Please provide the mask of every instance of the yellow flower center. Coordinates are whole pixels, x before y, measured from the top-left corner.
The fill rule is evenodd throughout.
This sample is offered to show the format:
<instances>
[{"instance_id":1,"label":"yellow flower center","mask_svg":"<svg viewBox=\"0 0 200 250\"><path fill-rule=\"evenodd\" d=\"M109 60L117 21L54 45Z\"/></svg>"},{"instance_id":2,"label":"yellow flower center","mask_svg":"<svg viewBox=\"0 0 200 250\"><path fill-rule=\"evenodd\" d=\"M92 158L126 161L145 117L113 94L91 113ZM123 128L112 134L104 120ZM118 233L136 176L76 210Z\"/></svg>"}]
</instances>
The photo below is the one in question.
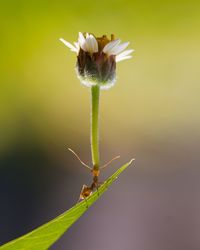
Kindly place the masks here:
<instances>
[{"instance_id":1,"label":"yellow flower center","mask_svg":"<svg viewBox=\"0 0 200 250\"><path fill-rule=\"evenodd\" d=\"M106 44L110 43L109 42L114 40L114 36L115 35L111 34L111 39L108 39L106 35L104 35L101 37L96 37L97 43L98 41L99 51L102 51Z\"/></svg>"}]
</instances>

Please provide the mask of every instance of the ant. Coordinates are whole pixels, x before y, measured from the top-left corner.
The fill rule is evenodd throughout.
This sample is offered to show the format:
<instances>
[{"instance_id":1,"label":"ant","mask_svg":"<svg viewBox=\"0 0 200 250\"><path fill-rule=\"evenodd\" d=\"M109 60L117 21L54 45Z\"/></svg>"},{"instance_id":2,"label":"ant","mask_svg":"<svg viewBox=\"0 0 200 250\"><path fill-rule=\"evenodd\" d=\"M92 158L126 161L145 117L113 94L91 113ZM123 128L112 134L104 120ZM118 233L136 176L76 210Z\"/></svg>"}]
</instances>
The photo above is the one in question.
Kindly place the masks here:
<instances>
[{"instance_id":1,"label":"ant","mask_svg":"<svg viewBox=\"0 0 200 250\"><path fill-rule=\"evenodd\" d=\"M90 167L82 161L78 155L70 148L68 148L69 151L73 153L80 162L80 163L91 171L93 177L93 181L91 185L89 186L88 186L84 184L82 187L78 202L84 200L85 200L87 204L87 198L93 193L95 189L98 191L98 189L101 185L102 184L99 180L100 169L102 169L106 167L113 161L121 157L119 156L117 156L112 159L102 166L100 168L96 169L95 166L92 168ZM99 193L98 194L99 196ZM87 206L88 208L88 205Z\"/></svg>"}]
</instances>

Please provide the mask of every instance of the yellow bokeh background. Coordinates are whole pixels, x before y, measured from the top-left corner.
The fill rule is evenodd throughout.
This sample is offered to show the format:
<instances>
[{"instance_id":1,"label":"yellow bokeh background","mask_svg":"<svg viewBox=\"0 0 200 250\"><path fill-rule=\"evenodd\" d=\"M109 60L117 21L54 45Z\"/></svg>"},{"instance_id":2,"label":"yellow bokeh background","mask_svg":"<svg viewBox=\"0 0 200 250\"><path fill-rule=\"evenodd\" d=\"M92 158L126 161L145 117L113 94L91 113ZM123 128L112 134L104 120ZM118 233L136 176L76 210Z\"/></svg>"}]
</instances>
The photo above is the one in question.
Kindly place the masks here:
<instances>
[{"instance_id":1,"label":"yellow bokeh background","mask_svg":"<svg viewBox=\"0 0 200 250\"><path fill-rule=\"evenodd\" d=\"M1 4L1 22L4 27L1 40L1 101L1 129L3 136L1 150L5 150L11 146L20 130L24 119L29 121L32 128L42 141L51 138L56 142L75 132L80 135L88 135L88 115L89 97L88 90L80 86L74 71L75 56L57 40L62 37L69 41L76 41L78 31L87 31L92 32L98 36L113 33L123 41L130 41L130 48L136 49L132 60L119 63L117 70L118 80L115 88L102 93L102 131L106 138L112 143L113 138L119 133L128 140L130 135L152 132L158 136L167 133L171 130L198 129L200 120L197 115L199 107L199 59L200 55L199 42L200 35L199 28L200 21L199 14L199 2L177 1L160 2L156 1L147 2L117 1L78 1L74 3L66 1L59 1L55 3L51 1L21 1Z\"/></svg>"}]
</instances>

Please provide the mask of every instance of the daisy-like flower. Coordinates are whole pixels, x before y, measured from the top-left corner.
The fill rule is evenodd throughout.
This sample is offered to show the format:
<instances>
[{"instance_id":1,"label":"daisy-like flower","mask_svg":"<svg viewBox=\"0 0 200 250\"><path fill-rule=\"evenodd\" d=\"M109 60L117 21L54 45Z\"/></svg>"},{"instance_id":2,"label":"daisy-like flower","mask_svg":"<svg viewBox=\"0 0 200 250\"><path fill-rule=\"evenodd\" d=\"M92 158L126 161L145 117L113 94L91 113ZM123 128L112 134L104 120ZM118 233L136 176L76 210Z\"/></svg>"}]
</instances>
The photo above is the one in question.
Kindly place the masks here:
<instances>
[{"instance_id":1,"label":"daisy-like flower","mask_svg":"<svg viewBox=\"0 0 200 250\"><path fill-rule=\"evenodd\" d=\"M114 39L114 35L111 35L111 39L109 39L104 35L101 37L96 37L92 34L88 33L84 33L79 32L78 42L74 42L74 45L68 42L62 38L59 40L64 43L69 49L77 54L77 63L76 67L78 76L82 84L83 84L89 87L93 86L98 85L103 89L107 89L114 85L116 78L116 63L133 57L130 55L134 50L131 49L125 50L128 46L129 42L120 43L122 42L118 39Z\"/></svg>"}]
</instances>

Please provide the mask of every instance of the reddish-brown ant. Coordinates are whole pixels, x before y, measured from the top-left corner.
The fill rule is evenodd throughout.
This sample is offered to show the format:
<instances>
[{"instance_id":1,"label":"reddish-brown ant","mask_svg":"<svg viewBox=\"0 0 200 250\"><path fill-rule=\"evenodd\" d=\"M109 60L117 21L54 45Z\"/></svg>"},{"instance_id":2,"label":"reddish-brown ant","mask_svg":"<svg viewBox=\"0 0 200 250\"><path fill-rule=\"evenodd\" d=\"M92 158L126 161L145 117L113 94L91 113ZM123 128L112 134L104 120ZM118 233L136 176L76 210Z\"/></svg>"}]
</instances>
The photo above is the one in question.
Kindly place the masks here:
<instances>
[{"instance_id":1,"label":"reddish-brown ant","mask_svg":"<svg viewBox=\"0 0 200 250\"><path fill-rule=\"evenodd\" d=\"M95 189L98 191L98 189L101 185L98 178L99 178L100 170L106 167L113 161L119 158L121 156L117 156L112 159L102 166L100 168L96 169L95 166L92 168L90 167L81 160L80 158L72 149L68 148L76 157L80 162L83 165L91 171L93 178L92 184L90 186L84 185L83 186L81 190L80 196L78 201L80 201L84 199L87 203L87 201L86 199L93 193Z\"/></svg>"}]
</instances>

